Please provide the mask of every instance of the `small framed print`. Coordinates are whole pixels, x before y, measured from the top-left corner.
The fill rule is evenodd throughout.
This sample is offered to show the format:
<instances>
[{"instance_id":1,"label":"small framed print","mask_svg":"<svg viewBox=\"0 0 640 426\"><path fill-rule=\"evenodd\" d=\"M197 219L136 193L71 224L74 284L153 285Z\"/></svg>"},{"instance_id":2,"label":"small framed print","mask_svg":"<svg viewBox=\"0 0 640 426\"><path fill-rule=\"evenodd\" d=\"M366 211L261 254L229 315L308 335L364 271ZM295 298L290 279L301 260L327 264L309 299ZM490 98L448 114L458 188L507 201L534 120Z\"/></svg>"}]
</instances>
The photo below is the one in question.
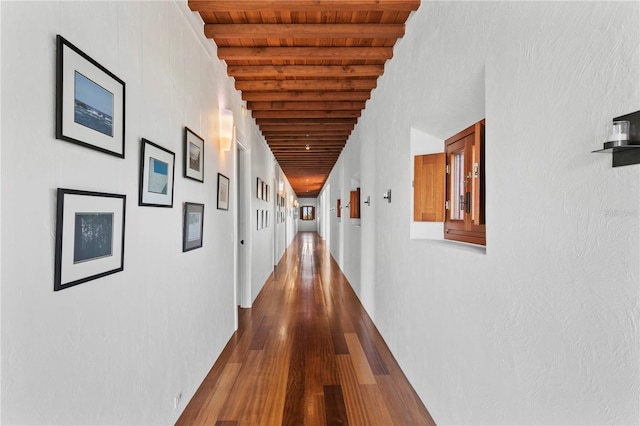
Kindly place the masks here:
<instances>
[{"instance_id":1,"label":"small framed print","mask_svg":"<svg viewBox=\"0 0 640 426\"><path fill-rule=\"evenodd\" d=\"M262 226L261 219L261 210L257 210L256 213L257 213L256 220L256 229L259 230L261 229L261 224Z\"/></svg>"},{"instance_id":2,"label":"small framed print","mask_svg":"<svg viewBox=\"0 0 640 426\"><path fill-rule=\"evenodd\" d=\"M184 177L203 182L204 176L204 139L185 126L184 131L184 157L185 161L184 168Z\"/></svg>"},{"instance_id":3,"label":"small framed print","mask_svg":"<svg viewBox=\"0 0 640 426\"><path fill-rule=\"evenodd\" d=\"M265 201L269 202L270 200L270 187L267 183L266 188L266 192Z\"/></svg>"},{"instance_id":4,"label":"small framed print","mask_svg":"<svg viewBox=\"0 0 640 426\"><path fill-rule=\"evenodd\" d=\"M256 194L258 199L262 199L263 187L263 183L261 179L258 176L257 181Z\"/></svg>"},{"instance_id":5,"label":"small framed print","mask_svg":"<svg viewBox=\"0 0 640 426\"><path fill-rule=\"evenodd\" d=\"M218 189L217 208L223 210L228 210L229 206L229 178L225 176L218 172Z\"/></svg>"},{"instance_id":6,"label":"small framed print","mask_svg":"<svg viewBox=\"0 0 640 426\"><path fill-rule=\"evenodd\" d=\"M57 49L56 72L56 138L77 144L122 158L125 156L125 83L104 67L61 36L57 34L56 43Z\"/></svg>"},{"instance_id":7,"label":"small framed print","mask_svg":"<svg viewBox=\"0 0 640 426\"><path fill-rule=\"evenodd\" d=\"M184 206L183 227L183 252L185 252L202 247L203 239L204 204L185 202Z\"/></svg>"},{"instance_id":8,"label":"small framed print","mask_svg":"<svg viewBox=\"0 0 640 426\"><path fill-rule=\"evenodd\" d=\"M126 195L93 192L59 188L57 192L57 208L54 285L54 292L115 273L123 270L124 258Z\"/></svg>"},{"instance_id":9,"label":"small framed print","mask_svg":"<svg viewBox=\"0 0 640 426\"><path fill-rule=\"evenodd\" d=\"M262 187L261 198L263 201L266 199L266 195L267 191L266 188L266 184L263 180L262 182Z\"/></svg>"},{"instance_id":10,"label":"small framed print","mask_svg":"<svg viewBox=\"0 0 640 426\"><path fill-rule=\"evenodd\" d=\"M174 172L175 166L175 154L172 152L154 143L143 138L142 142L140 170L139 195L139 206L166 207L173 207Z\"/></svg>"}]
</instances>

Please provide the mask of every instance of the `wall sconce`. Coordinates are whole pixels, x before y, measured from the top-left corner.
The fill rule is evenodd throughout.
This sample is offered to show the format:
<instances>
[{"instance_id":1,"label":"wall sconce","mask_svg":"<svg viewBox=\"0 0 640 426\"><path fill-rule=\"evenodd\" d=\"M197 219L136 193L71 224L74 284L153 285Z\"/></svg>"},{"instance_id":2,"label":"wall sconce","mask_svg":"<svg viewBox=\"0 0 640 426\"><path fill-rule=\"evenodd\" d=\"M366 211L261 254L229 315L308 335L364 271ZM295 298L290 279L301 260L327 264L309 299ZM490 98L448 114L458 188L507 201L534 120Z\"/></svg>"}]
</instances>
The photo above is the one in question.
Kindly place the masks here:
<instances>
[{"instance_id":1,"label":"wall sconce","mask_svg":"<svg viewBox=\"0 0 640 426\"><path fill-rule=\"evenodd\" d=\"M390 189L384 193L383 194L383 199L385 199L389 202L387 203L391 203L391 189Z\"/></svg>"},{"instance_id":2,"label":"wall sconce","mask_svg":"<svg viewBox=\"0 0 640 426\"><path fill-rule=\"evenodd\" d=\"M370 206L371 200L370 201L370 196L367 196L366 200L363 202L366 204L369 206Z\"/></svg>"},{"instance_id":3,"label":"wall sconce","mask_svg":"<svg viewBox=\"0 0 640 426\"><path fill-rule=\"evenodd\" d=\"M612 167L615 167L634 164L640 164L640 111L628 114L615 118L605 126L605 142L602 150L593 151L595 153L612 153Z\"/></svg>"},{"instance_id":4,"label":"wall sconce","mask_svg":"<svg viewBox=\"0 0 640 426\"><path fill-rule=\"evenodd\" d=\"M221 108L219 111L219 137L220 149L224 151L229 151L231 147L232 140L234 136L233 113L231 110L223 109Z\"/></svg>"}]
</instances>

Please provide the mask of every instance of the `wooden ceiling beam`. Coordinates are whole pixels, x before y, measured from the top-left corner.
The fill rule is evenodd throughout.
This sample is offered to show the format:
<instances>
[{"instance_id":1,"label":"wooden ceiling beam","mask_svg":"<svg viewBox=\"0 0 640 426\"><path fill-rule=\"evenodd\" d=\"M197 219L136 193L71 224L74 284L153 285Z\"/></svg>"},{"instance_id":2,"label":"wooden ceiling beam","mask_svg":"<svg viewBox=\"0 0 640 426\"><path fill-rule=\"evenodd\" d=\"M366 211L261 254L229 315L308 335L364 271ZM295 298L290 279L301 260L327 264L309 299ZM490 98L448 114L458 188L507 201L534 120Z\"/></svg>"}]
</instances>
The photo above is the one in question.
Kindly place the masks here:
<instances>
[{"instance_id":1,"label":"wooden ceiling beam","mask_svg":"<svg viewBox=\"0 0 640 426\"><path fill-rule=\"evenodd\" d=\"M348 136L353 131L343 127L338 127L334 129L330 128L325 128L322 130L309 129L305 130L299 128L290 130L278 128L274 129L269 127L259 130L264 134L275 136L281 135L282 136L306 137L308 139L312 138L317 139L323 139L324 136L333 135L339 135Z\"/></svg>"},{"instance_id":2,"label":"wooden ceiling beam","mask_svg":"<svg viewBox=\"0 0 640 426\"><path fill-rule=\"evenodd\" d=\"M309 141L299 140L295 140L284 138L283 139L268 141L268 145L277 147L280 146L296 146L303 147L307 145L314 146L344 146L346 143L346 138L340 139L311 140Z\"/></svg>"},{"instance_id":3,"label":"wooden ceiling beam","mask_svg":"<svg viewBox=\"0 0 640 426\"><path fill-rule=\"evenodd\" d=\"M273 145L269 144L269 146L274 153L281 150L286 150L286 152L295 152L299 153L305 150L305 146L285 145ZM325 152L325 149L333 150L336 149L340 150L344 148L345 144L343 141L342 143L333 145L321 145L318 143L314 143L310 144L311 150L322 152Z\"/></svg>"},{"instance_id":4,"label":"wooden ceiling beam","mask_svg":"<svg viewBox=\"0 0 640 426\"><path fill-rule=\"evenodd\" d=\"M332 140L316 141L310 141L309 143L305 143L301 141L274 141L269 143L269 146L275 149L282 149L286 148L295 149L304 149L308 145L314 149L322 149L326 147L330 148L341 147L345 146L345 141Z\"/></svg>"},{"instance_id":5,"label":"wooden ceiling beam","mask_svg":"<svg viewBox=\"0 0 640 426\"><path fill-rule=\"evenodd\" d=\"M319 133L328 131L337 130L348 132L352 131L355 126L351 124L336 124L326 125L310 124L306 125L294 124L288 126L284 125L272 125L264 124L259 126L262 132L312 132L314 131Z\"/></svg>"},{"instance_id":6,"label":"wooden ceiling beam","mask_svg":"<svg viewBox=\"0 0 640 426\"><path fill-rule=\"evenodd\" d=\"M325 139L332 136L340 136L345 137L351 134L351 130L340 129L308 130L305 131L301 130L279 130L261 129L261 132L265 135L276 137L298 137L302 139L308 139L312 138L321 139Z\"/></svg>"},{"instance_id":7,"label":"wooden ceiling beam","mask_svg":"<svg viewBox=\"0 0 640 426\"><path fill-rule=\"evenodd\" d=\"M284 91L280 90L270 91L251 91L246 89L242 91L242 98L246 101L333 101L348 100L353 101L364 100L368 100L371 95L370 90L350 91L328 91L322 90L318 91L308 90L310 91L296 90Z\"/></svg>"},{"instance_id":8,"label":"wooden ceiling beam","mask_svg":"<svg viewBox=\"0 0 640 426\"><path fill-rule=\"evenodd\" d=\"M217 51L219 59L227 61L259 61L263 60L274 61L299 60L327 61L336 60L340 61L351 60L387 60L392 58L393 54L393 47L219 47Z\"/></svg>"},{"instance_id":9,"label":"wooden ceiling beam","mask_svg":"<svg viewBox=\"0 0 640 426\"><path fill-rule=\"evenodd\" d=\"M416 11L420 5L420 0L343 0L339 1L333 0L297 0L293 1L271 0L189 0L188 5L192 11L211 13L236 13L261 11L266 13L271 12L285 12L289 11L304 12L357 11L367 12L402 11Z\"/></svg>"},{"instance_id":10,"label":"wooden ceiling beam","mask_svg":"<svg viewBox=\"0 0 640 426\"><path fill-rule=\"evenodd\" d=\"M242 81L236 81L235 85L237 90L243 91L264 91L268 92L283 91L325 91L329 90L340 91L354 91L371 90L377 86L377 79L355 80L350 79L346 80L335 79L333 80L318 80L264 80Z\"/></svg>"},{"instance_id":11,"label":"wooden ceiling beam","mask_svg":"<svg viewBox=\"0 0 640 426\"><path fill-rule=\"evenodd\" d=\"M320 118L324 117L328 118L345 117L360 117L361 113L361 110L353 111L343 111L340 110L336 111L253 111L252 114L254 118L280 118L284 117L301 118Z\"/></svg>"},{"instance_id":12,"label":"wooden ceiling beam","mask_svg":"<svg viewBox=\"0 0 640 426\"><path fill-rule=\"evenodd\" d=\"M365 108L365 101L360 101L353 102L347 101L335 101L303 102L281 101L266 102L258 101L251 101L247 103L247 108L253 111L262 110L346 110L361 110Z\"/></svg>"},{"instance_id":13,"label":"wooden ceiling beam","mask_svg":"<svg viewBox=\"0 0 640 426\"><path fill-rule=\"evenodd\" d=\"M284 118L276 118L274 119L257 119L256 122L259 125L282 126L311 125L330 126L338 124L338 125L342 124L345 125L349 124L354 125L357 123L357 119L353 118L340 118L326 119L300 118L296 119Z\"/></svg>"},{"instance_id":14,"label":"wooden ceiling beam","mask_svg":"<svg viewBox=\"0 0 640 426\"><path fill-rule=\"evenodd\" d=\"M403 37L405 31L404 24L207 24L203 27L206 38L223 39L266 39L270 38L285 39L324 39L328 38L383 39L395 39Z\"/></svg>"},{"instance_id":15,"label":"wooden ceiling beam","mask_svg":"<svg viewBox=\"0 0 640 426\"><path fill-rule=\"evenodd\" d=\"M250 78L303 77L307 78L314 77L327 77L356 78L367 77L376 78L383 74L384 70L384 65L347 65L343 66L327 65L259 65L229 65L227 68L228 75L238 78Z\"/></svg>"},{"instance_id":16,"label":"wooden ceiling beam","mask_svg":"<svg viewBox=\"0 0 640 426\"><path fill-rule=\"evenodd\" d=\"M333 140L345 140L350 135L347 133L342 133L318 134L310 134L307 136L303 133L263 133L267 139L267 142L286 141L290 142L295 141L305 141L310 142L314 140L326 141Z\"/></svg>"}]
</instances>

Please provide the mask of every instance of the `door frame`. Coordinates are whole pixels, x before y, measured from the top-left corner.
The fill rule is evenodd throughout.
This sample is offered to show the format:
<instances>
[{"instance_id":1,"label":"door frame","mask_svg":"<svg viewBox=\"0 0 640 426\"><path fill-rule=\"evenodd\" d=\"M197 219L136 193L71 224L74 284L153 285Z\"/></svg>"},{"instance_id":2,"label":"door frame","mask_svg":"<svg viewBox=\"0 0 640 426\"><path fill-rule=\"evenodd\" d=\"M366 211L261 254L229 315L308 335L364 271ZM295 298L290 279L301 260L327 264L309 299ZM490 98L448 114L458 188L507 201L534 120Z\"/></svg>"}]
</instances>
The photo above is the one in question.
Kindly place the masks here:
<instances>
[{"instance_id":1,"label":"door frame","mask_svg":"<svg viewBox=\"0 0 640 426\"><path fill-rule=\"evenodd\" d=\"M251 276L251 248L250 215L250 192L251 170L250 166L251 162L250 151L242 141L241 137L237 134L236 141L236 167L235 176L237 181L235 194L237 210L236 214L234 218L235 226L234 247L234 295L235 329L239 328L238 327L237 307L246 308L251 306L250 290ZM244 244L239 243L244 239Z\"/></svg>"}]
</instances>

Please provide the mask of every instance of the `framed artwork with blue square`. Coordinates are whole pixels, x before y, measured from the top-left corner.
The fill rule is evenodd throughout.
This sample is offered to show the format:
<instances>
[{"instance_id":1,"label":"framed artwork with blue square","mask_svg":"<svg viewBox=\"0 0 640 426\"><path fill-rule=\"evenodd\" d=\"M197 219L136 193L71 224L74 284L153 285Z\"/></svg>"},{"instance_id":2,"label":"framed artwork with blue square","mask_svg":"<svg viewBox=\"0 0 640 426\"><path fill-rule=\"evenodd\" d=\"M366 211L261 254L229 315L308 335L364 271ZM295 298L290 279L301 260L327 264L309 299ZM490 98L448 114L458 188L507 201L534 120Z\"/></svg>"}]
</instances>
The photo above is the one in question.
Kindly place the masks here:
<instances>
[{"instance_id":1,"label":"framed artwork with blue square","mask_svg":"<svg viewBox=\"0 0 640 426\"><path fill-rule=\"evenodd\" d=\"M139 206L166 207L173 207L174 174L175 166L175 154L167 149L143 138L142 141L140 172L139 201Z\"/></svg>"}]
</instances>

